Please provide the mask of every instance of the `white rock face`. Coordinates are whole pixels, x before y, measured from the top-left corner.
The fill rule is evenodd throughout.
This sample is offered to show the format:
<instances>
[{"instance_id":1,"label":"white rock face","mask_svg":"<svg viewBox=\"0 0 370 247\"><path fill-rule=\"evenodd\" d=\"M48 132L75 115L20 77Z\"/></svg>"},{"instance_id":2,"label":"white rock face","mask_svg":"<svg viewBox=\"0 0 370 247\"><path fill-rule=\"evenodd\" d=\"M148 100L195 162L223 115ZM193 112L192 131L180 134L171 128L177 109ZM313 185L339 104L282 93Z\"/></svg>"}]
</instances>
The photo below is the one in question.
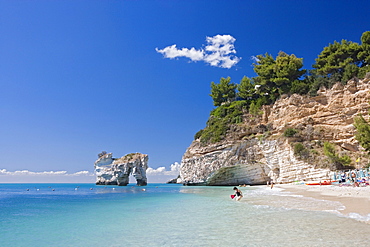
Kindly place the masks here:
<instances>
[{"instance_id":1,"label":"white rock face","mask_svg":"<svg viewBox=\"0 0 370 247\"><path fill-rule=\"evenodd\" d=\"M96 185L113 185L126 186L129 182L129 177L131 174L135 177L138 186L143 186L147 185L146 171L148 167L148 155L144 154L136 153L129 154L118 159L112 158L112 153L109 153L102 156L96 160L94 165L95 169L96 179Z\"/></svg>"},{"instance_id":2,"label":"white rock face","mask_svg":"<svg viewBox=\"0 0 370 247\"><path fill-rule=\"evenodd\" d=\"M288 142L273 140L259 141L255 139L233 144L227 144L214 147L213 151L203 155L199 155L187 153L186 157L193 156L189 158L184 157L181 164L180 176L184 184L221 185L266 184L266 181L272 181L276 183L284 183L298 181L327 180L331 178L332 172L328 169L315 169L314 166L296 158L292 149ZM188 152L199 152L200 150L193 146Z\"/></svg>"}]
</instances>

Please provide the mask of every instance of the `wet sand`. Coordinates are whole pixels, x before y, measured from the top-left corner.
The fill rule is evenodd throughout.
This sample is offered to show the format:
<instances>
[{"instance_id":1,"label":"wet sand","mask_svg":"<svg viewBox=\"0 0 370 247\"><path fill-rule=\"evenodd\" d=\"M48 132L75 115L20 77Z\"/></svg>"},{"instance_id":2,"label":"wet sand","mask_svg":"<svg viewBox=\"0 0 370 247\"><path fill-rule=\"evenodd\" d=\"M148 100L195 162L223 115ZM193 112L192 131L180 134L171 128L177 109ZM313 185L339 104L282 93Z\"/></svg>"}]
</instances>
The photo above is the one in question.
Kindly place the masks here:
<instances>
[{"instance_id":1,"label":"wet sand","mask_svg":"<svg viewBox=\"0 0 370 247\"><path fill-rule=\"evenodd\" d=\"M362 216L368 216L370 213L370 186L364 187L360 187L344 186L340 187L339 185L299 185L283 184L281 185L275 185L275 187L283 189L292 193L306 197L311 197L317 199L325 200L334 201L341 203L344 207L340 212L344 215L348 215L351 213L356 213Z\"/></svg>"}]
</instances>

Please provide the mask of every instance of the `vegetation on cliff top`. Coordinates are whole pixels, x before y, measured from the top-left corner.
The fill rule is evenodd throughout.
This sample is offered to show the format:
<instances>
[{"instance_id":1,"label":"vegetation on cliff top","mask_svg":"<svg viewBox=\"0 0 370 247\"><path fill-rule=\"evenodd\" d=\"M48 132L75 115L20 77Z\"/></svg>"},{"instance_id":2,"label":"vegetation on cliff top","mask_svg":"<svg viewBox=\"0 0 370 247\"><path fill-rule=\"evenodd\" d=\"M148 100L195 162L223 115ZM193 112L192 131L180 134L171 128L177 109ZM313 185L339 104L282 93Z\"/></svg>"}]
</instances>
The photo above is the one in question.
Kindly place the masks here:
<instances>
[{"instance_id":1,"label":"vegetation on cliff top","mask_svg":"<svg viewBox=\"0 0 370 247\"><path fill-rule=\"evenodd\" d=\"M303 58L298 58L293 54L289 55L281 50L275 58L271 54L258 55L255 57L254 70L257 76L252 78L247 77L243 77L239 84L232 82L230 77L225 78L221 78L219 83L211 82L211 95L215 108L211 112L205 128L196 133L195 138L206 144L219 142L225 138L231 126L243 122L243 118L247 112L256 117L262 114L261 107L264 105L272 104L284 94L290 95L295 93L303 95L315 95L318 89L322 86L328 88L338 82L346 83L350 79L354 77L363 78L367 72L370 72L370 31L362 33L361 40L361 45L355 42L344 40L340 42L335 41L324 48L315 61L310 71L303 70Z\"/></svg>"},{"instance_id":2,"label":"vegetation on cliff top","mask_svg":"<svg viewBox=\"0 0 370 247\"><path fill-rule=\"evenodd\" d=\"M102 151L102 152L98 154L98 158L100 158L107 154L107 152L106 151Z\"/></svg>"},{"instance_id":3,"label":"vegetation on cliff top","mask_svg":"<svg viewBox=\"0 0 370 247\"><path fill-rule=\"evenodd\" d=\"M254 70L257 76L251 78L244 75L239 84L232 82L230 77L220 79L219 83L211 82L211 95L215 108L211 112L205 128L196 133L194 138L205 145L219 142L227 138L230 133L235 132L235 127L256 129L256 133L251 132L254 137L258 132L259 121L263 112L262 107L273 103L283 95L297 94L315 96L320 87L329 88L338 82L345 84L354 77L363 78L370 70L370 30L361 35L361 44L345 40L339 42L335 41L324 48L317 58L309 71L303 69L303 59L280 51L275 58L269 54L257 55L253 64ZM336 150L336 146L328 142L320 145L310 145L307 141L311 140L305 137L307 130L301 130L287 127L282 135L288 138L292 138L292 146L297 157L312 161L324 155L327 159L325 166L332 166L338 168L343 168L351 164L351 158L344 152ZM356 138L365 150L370 153L370 124L361 117L357 117L354 124L357 130ZM245 126L254 117L256 126Z\"/></svg>"}]
</instances>

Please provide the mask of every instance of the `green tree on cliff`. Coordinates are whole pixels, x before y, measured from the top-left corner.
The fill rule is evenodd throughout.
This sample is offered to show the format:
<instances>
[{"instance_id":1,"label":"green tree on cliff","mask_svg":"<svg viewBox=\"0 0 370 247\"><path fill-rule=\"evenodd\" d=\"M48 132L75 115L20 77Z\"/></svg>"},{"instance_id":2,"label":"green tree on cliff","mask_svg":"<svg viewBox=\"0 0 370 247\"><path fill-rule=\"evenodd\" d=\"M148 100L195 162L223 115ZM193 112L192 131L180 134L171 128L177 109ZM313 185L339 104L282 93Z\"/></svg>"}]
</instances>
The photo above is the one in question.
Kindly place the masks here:
<instances>
[{"instance_id":1,"label":"green tree on cliff","mask_svg":"<svg viewBox=\"0 0 370 247\"><path fill-rule=\"evenodd\" d=\"M343 40L342 39L341 43L334 41L334 43L327 46L323 50L315 60L316 62L313 66L317 74L323 76L327 76L335 80L345 82L358 74L359 70L359 66L361 66L361 61L358 57L361 48L359 44L351 41Z\"/></svg>"},{"instance_id":2,"label":"green tree on cliff","mask_svg":"<svg viewBox=\"0 0 370 247\"><path fill-rule=\"evenodd\" d=\"M362 48L358 55L358 56L360 60L364 60L367 64L370 64L370 31L367 31L363 33L361 37L361 48Z\"/></svg>"},{"instance_id":3,"label":"green tree on cliff","mask_svg":"<svg viewBox=\"0 0 370 247\"><path fill-rule=\"evenodd\" d=\"M245 76L244 76L237 87L238 92L237 95L239 97L245 100L250 100L256 97L255 93L256 93L255 85L252 83L251 79Z\"/></svg>"},{"instance_id":4,"label":"green tree on cliff","mask_svg":"<svg viewBox=\"0 0 370 247\"><path fill-rule=\"evenodd\" d=\"M370 124L362 117L364 116L361 116L354 118L354 125L357 131L356 135L355 136L356 139L365 150L370 154Z\"/></svg>"},{"instance_id":5,"label":"green tree on cliff","mask_svg":"<svg viewBox=\"0 0 370 247\"><path fill-rule=\"evenodd\" d=\"M291 88L294 83L298 83L300 77L305 74L306 70L302 69L303 65L303 58L298 58L293 54L289 55L281 51L275 59L269 54L261 55L256 56L256 63L254 63L254 70L258 76L253 78L254 83L260 96L268 99L268 103L272 103L281 95L286 93L290 93Z\"/></svg>"},{"instance_id":6,"label":"green tree on cliff","mask_svg":"<svg viewBox=\"0 0 370 247\"><path fill-rule=\"evenodd\" d=\"M223 77L220 79L220 83L217 84L213 82L211 82L211 92L210 96L212 97L214 106L220 106L222 103L231 102L235 100L236 94L236 90L237 86L235 83L231 82L231 78L230 77L224 78Z\"/></svg>"},{"instance_id":7,"label":"green tree on cliff","mask_svg":"<svg viewBox=\"0 0 370 247\"><path fill-rule=\"evenodd\" d=\"M359 76L362 77L364 77L367 72L370 72L370 31L366 31L368 32L364 32L361 37L361 48L359 53L358 54L358 59L362 61L363 61L362 68L360 68Z\"/></svg>"}]
</instances>

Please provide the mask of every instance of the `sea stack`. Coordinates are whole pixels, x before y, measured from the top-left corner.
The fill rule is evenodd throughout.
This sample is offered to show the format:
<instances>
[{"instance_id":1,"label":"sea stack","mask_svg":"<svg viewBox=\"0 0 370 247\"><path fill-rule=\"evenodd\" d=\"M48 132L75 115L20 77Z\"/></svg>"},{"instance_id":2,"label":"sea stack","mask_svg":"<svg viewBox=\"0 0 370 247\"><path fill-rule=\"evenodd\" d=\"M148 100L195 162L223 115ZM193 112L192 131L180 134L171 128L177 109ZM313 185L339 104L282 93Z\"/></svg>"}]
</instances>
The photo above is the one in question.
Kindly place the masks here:
<instances>
[{"instance_id":1,"label":"sea stack","mask_svg":"<svg viewBox=\"0 0 370 247\"><path fill-rule=\"evenodd\" d=\"M111 153L102 152L98 156L99 158L95 161L94 165L96 177L96 185L110 185L127 186L129 183L129 177L131 174L135 177L138 186L146 186L147 182L146 171L148 167L148 155L139 153L131 153L124 156L120 158L113 158Z\"/></svg>"}]
</instances>

